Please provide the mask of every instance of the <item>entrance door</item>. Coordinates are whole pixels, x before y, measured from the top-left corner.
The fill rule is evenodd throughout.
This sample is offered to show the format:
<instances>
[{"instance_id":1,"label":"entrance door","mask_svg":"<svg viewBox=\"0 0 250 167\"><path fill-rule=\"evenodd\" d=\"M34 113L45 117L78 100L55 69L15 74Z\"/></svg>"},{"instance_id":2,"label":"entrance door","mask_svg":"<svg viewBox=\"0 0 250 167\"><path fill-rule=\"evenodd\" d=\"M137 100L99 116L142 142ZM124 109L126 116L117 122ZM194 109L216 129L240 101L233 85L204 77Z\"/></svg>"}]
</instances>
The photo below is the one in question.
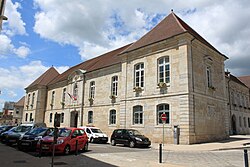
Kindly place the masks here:
<instances>
[{"instance_id":1,"label":"entrance door","mask_svg":"<svg viewBox=\"0 0 250 167\"><path fill-rule=\"evenodd\" d=\"M78 112L76 111L72 111L71 113L70 126L71 127L77 127L78 123Z\"/></svg>"},{"instance_id":2,"label":"entrance door","mask_svg":"<svg viewBox=\"0 0 250 167\"><path fill-rule=\"evenodd\" d=\"M231 124L232 122L232 129L233 135L236 135L237 134L236 127L236 118L234 114L232 117Z\"/></svg>"}]
</instances>

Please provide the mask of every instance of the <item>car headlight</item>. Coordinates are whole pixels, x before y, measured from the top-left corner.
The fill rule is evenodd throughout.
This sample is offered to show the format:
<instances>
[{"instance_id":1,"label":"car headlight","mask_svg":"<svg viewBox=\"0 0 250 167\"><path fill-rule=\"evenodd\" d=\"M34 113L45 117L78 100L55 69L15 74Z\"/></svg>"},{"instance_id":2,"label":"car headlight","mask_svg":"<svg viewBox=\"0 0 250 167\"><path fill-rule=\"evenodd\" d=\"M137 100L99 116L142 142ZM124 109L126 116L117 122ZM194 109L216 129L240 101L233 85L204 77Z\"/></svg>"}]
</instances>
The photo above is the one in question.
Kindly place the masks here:
<instances>
[{"instance_id":1,"label":"car headlight","mask_svg":"<svg viewBox=\"0 0 250 167\"><path fill-rule=\"evenodd\" d=\"M62 140L57 140L57 144L61 144L65 141L61 139Z\"/></svg>"},{"instance_id":2,"label":"car headlight","mask_svg":"<svg viewBox=\"0 0 250 167\"><path fill-rule=\"evenodd\" d=\"M19 140L22 140L23 136L21 136L20 135Z\"/></svg>"},{"instance_id":3,"label":"car headlight","mask_svg":"<svg viewBox=\"0 0 250 167\"><path fill-rule=\"evenodd\" d=\"M142 141L143 140L137 137L134 138L138 141Z\"/></svg>"}]
</instances>

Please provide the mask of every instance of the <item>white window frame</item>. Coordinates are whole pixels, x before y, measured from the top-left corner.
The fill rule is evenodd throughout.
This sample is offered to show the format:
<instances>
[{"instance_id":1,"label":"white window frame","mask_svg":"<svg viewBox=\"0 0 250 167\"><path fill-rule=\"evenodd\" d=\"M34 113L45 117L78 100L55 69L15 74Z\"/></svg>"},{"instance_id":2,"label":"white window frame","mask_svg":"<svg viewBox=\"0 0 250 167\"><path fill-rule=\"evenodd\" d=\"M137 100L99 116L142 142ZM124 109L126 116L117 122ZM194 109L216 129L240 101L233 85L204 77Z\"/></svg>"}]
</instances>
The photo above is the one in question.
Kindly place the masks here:
<instances>
[{"instance_id":1,"label":"white window frame","mask_svg":"<svg viewBox=\"0 0 250 167\"><path fill-rule=\"evenodd\" d=\"M134 106L133 107L133 125L142 125L144 121L143 118L144 118L143 107L144 106L138 105Z\"/></svg>"},{"instance_id":2,"label":"white window frame","mask_svg":"<svg viewBox=\"0 0 250 167\"><path fill-rule=\"evenodd\" d=\"M165 56L158 59L158 83L162 82L163 83L170 83L170 67L169 56Z\"/></svg>"},{"instance_id":3,"label":"white window frame","mask_svg":"<svg viewBox=\"0 0 250 167\"><path fill-rule=\"evenodd\" d=\"M115 109L111 109L113 110L110 110L109 115L109 125L115 125L116 123L116 113L117 113Z\"/></svg>"},{"instance_id":4,"label":"white window frame","mask_svg":"<svg viewBox=\"0 0 250 167\"><path fill-rule=\"evenodd\" d=\"M117 96L118 92L118 76L114 76L112 77L111 86L111 95L113 95Z\"/></svg>"},{"instance_id":5,"label":"white window frame","mask_svg":"<svg viewBox=\"0 0 250 167\"><path fill-rule=\"evenodd\" d=\"M139 63L135 65L134 68L134 85L135 87L139 87L143 88L144 86L145 79L144 78L145 74L144 67L144 63Z\"/></svg>"},{"instance_id":6,"label":"white window frame","mask_svg":"<svg viewBox=\"0 0 250 167\"><path fill-rule=\"evenodd\" d=\"M170 106L170 105L166 103L161 103L163 104L158 104L156 108L156 118L157 116L156 120L157 118L156 122L157 120L157 125L163 124L161 117L162 114L166 114L167 117L166 124L170 124L171 123L170 119L171 121ZM163 106L163 107L161 110L160 107Z\"/></svg>"},{"instance_id":7,"label":"white window frame","mask_svg":"<svg viewBox=\"0 0 250 167\"><path fill-rule=\"evenodd\" d=\"M90 89L89 98L90 98L94 99L95 95L95 81L91 81L90 84Z\"/></svg>"}]
</instances>

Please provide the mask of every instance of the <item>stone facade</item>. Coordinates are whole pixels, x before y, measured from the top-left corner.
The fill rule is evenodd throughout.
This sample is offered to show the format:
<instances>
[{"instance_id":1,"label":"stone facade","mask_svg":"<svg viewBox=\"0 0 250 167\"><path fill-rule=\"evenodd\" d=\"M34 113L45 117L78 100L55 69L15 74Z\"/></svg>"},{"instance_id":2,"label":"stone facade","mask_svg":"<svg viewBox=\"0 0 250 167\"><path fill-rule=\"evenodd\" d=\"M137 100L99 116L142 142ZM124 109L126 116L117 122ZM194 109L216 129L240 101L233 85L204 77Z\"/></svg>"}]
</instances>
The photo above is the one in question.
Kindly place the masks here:
<instances>
[{"instance_id":1,"label":"stone facade","mask_svg":"<svg viewBox=\"0 0 250 167\"><path fill-rule=\"evenodd\" d=\"M250 132L250 109L249 98L250 96L249 91L249 87L248 87L237 78L231 74L230 73L226 73L226 77L227 101L227 109L229 114L228 114L230 122L229 127L230 125L230 134L249 134Z\"/></svg>"},{"instance_id":2,"label":"stone facade","mask_svg":"<svg viewBox=\"0 0 250 167\"><path fill-rule=\"evenodd\" d=\"M136 42L105 54L77 65L71 68L62 74L56 76L44 86L36 87L36 89L27 88L26 103L28 108L24 113L24 119L26 113L32 113L34 116L33 121L44 121L48 126L52 127L54 123L54 114L61 114L61 127L74 126L97 126L110 136L113 130L117 128L132 128L138 130L150 138L152 142L163 142L163 129L164 131L164 143L174 143L174 132L175 128L179 128L179 144L189 144L220 140L228 137L231 129L231 115L233 114L237 117L240 112L231 110L229 113L227 96L228 90L226 86L227 81L225 77L224 68L224 62L227 58L208 43L181 20L177 16L172 13L161 23L158 26ZM163 28L162 24L170 24L174 24L180 32L166 33L164 39L156 41ZM28 95L37 94L33 108L29 108ZM244 123L248 117L246 115L248 110L243 107L241 115ZM163 124L160 117L162 113L166 113L168 118L166 124ZM247 133L247 128L243 129L238 126L237 132L242 133ZM247 88L241 86L242 91L246 97ZM232 82L230 89L238 90Z\"/></svg>"}]
</instances>

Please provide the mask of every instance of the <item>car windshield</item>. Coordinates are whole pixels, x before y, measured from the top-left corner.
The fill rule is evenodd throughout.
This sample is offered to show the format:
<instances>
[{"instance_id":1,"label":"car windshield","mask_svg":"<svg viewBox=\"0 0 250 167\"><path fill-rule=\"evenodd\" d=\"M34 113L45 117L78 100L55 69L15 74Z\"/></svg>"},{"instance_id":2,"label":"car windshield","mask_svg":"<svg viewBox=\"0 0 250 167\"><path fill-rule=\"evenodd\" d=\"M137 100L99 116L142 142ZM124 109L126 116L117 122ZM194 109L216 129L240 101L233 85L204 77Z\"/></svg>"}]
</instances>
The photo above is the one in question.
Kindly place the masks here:
<instances>
[{"instance_id":1,"label":"car windshield","mask_svg":"<svg viewBox=\"0 0 250 167\"><path fill-rule=\"evenodd\" d=\"M43 135L47 129L45 128L34 128L36 129L32 129L28 134L37 135Z\"/></svg>"},{"instance_id":2,"label":"car windshield","mask_svg":"<svg viewBox=\"0 0 250 167\"><path fill-rule=\"evenodd\" d=\"M59 137L68 137L70 135L71 131L72 130L68 129L62 128L63 129L59 129L58 136ZM54 135L54 131L50 133L49 136L53 136Z\"/></svg>"},{"instance_id":3,"label":"car windshield","mask_svg":"<svg viewBox=\"0 0 250 167\"><path fill-rule=\"evenodd\" d=\"M141 134L139 131L135 130L130 130L127 132L131 135L136 135L134 136L141 135Z\"/></svg>"},{"instance_id":4,"label":"car windshield","mask_svg":"<svg viewBox=\"0 0 250 167\"><path fill-rule=\"evenodd\" d=\"M18 126L15 130L15 132L25 132L29 131L32 127L33 126L26 126L20 125L22 126Z\"/></svg>"},{"instance_id":5,"label":"car windshield","mask_svg":"<svg viewBox=\"0 0 250 167\"><path fill-rule=\"evenodd\" d=\"M99 129L91 129L93 133L101 133L103 132Z\"/></svg>"}]
</instances>

